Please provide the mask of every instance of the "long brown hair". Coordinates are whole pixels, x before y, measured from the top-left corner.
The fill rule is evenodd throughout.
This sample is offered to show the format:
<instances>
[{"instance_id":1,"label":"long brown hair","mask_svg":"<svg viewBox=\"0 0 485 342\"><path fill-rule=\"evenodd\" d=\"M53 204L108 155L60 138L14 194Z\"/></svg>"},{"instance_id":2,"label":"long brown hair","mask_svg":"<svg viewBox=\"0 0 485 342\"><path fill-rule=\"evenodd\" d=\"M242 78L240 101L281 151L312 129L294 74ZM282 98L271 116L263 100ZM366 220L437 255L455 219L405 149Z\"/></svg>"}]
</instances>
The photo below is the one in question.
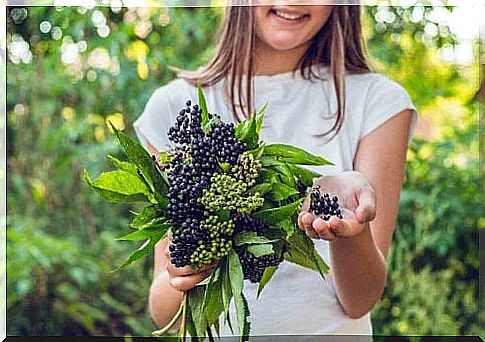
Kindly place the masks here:
<instances>
[{"instance_id":1,"label":"long brown hair","mask_svg":"<svg viewBox=\"0 0 485 342\"><path fill-rule=\"evenodd\" d=\"M200 83L203 87L212 85L225 78L225 90L231 104L234 118L239 122L240 116L248 118L253 110L253 57L256 39L254 14L251 6L228 6L226 11L215 55L211 61L204 67L197 72L180 71L178 76L183 78L193 84ZM298 70L305 79L319 79L319 73L314 70L322 64L328 67L332 76L336 93L337 107L335 122L332 128L323 134L336 133L340 130L344 116L345 100L345 88L344 79L346 74L366 73L371 71L365 56L362 35L360 5L336 5L325 24L312 40L306 52L300 60L298 65L294 72ZM236 99L240 106L240 114L236 104Z\"/></svg>"}]
</instances>

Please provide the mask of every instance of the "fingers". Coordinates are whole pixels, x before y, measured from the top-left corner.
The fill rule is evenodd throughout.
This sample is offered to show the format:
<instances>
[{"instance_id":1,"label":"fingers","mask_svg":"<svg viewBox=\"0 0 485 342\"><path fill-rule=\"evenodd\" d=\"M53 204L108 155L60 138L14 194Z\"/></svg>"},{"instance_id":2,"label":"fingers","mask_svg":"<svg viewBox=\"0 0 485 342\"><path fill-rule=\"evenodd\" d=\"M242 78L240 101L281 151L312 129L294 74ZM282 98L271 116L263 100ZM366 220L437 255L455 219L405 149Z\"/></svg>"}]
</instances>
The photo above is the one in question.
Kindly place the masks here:
<instances>
[{"instance_id":1,"label":"fingers","mask_svg":"<svg viewBox=\"0 0 485 342\"><path fill-rule=\"evenodd\" d=\"M308 236L312 238L319 238L318 234L317 233L314 229L312 225L312 224L314 220L314 215L311 213L302 211L299 215L298 218L298 224L299 228L305 231L307 235Z\"/></svg>"},{"instance_id":2,"label":"fingers","mask_svg":"<svg viewBox=\"0 0 485 342\"><path fill-rule=\"evenodd\" d=\"M362 223L371 221L375 218L376 212L376 196L374 190L369 186L365 186L360 190L358 200L359 204L356 210L356 217L359 223Z\"/></svg>"},{"instance_id":3,"label":"fingers","mask_svg":"<svg viewBox=\"0 0 485 342\"><path fill-rule=\"evenodd\" d=\"M189 290L193 288L196 284L200 282L210 275L212 271L212 268L196 274L174 277L170 277L170 285L175 289L179 291L184 292Z\"/></svg>"},{"instance_id":4,"label":"fingers","mask_svg":"<svg viewBox=\"0 0 485 342\"><path fill-rule=\"evenodd\" d=\"M313 223L313 228L314 230L317 234L319 238L330 241L335 240L336 236L332 231L330 226L329 223L320 218L317 218Z\"/></svg>"}]
</instances>

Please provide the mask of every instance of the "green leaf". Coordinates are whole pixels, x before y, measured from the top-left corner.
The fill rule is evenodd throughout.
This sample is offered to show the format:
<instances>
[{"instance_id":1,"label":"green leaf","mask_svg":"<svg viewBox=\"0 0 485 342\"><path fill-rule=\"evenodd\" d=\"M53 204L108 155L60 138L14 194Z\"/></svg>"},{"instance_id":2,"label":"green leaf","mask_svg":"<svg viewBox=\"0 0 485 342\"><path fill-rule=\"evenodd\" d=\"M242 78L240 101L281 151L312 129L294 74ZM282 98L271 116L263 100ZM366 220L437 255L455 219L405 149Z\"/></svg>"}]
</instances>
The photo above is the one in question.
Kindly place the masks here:
<instances>
[{"instance_id":1,"label":"green leaf","mask_svg":"<svg viewBox=\"0 0 485 342\"><path fill-rule=\"evenodd\" d=\"M248 194L253 195L257 193L259 193L259 195L263 195L269 191L271 190L272 186L270 183L261 183L255 185L249 189L247 190Z\"/></svg>"},{"instance_id":2,"label":"green leaf","mask_svg":"<svg viewBox=\"0 0 485 342\"><path fill-rule=\"evenodd\" d=\"M187 310L187 330L191 338L190 337L190 341L194 341L197 342L199 341L199 337L198 336L197 331L194 320L193 319L191 310Z\"/></svg>"},{"instance_id":3,"label":"green leaf","mask_svg":"<svg viewBox=\"0 0 485 342\"><path fill-rule=\"evenodd\" d=\"M256 244L248 245L247 250L257 258L262 256L265 255L273 254L274 252L273 247L272 245L268 243L269 244Z\"/></svg>"},{"instance_id":4,"label":"green leaf","mask_svg":"<svg viewBox=\"0 0 485 342\"><path fill-rule=\"evenodd\" d=\"M216 117L212 117L206 124L202 126L203 132L206 133L210 132L212 128L212 126L216 123L221 122L220 118Z\"/></svg>"},{"instance_id":5,"label":"green leaf","mask_svg":"<svg viewBox=\"0 0 485 342\"><path fill-rule=\"evenodd\" d=\"M206 315L208 325L213 325L217 320L218 322L219 317L224 310L224 306L221 300L222 294L222 283L219 278L221 270L219 265L213 272L210 278L209 284L207 286L205 294L204 303L204 311Z\"/></svg>"},{"instance_id":6,"label":"green leaf","mask_svg":"<svg viewBox=\"0 0 485 342\"><path fill-rule=\"evenodd\" d=\"M228 261L230 280L231 288L233 295L241 293L243 286L243 278L244 280L243 271L239 257L234 250L231 250L228 255Z\"/></svg>"},{"instance_id":7,"label":"green leaf","mask_svg":"<svg viewBox=\"0 0 485 342\"><path fill-rule=\"evenodd\" d=\"M268 105L267 101L262 108L257 112L255 116L256 124L256 133L258 137L259 138L263 123L264 115L266 111Z\"/></svg>"},{"instance_id":8,"label":"green leaf","mask_svg":"<svg viewBox=\"0 0 485 342\"><path fill-rule=\"evenodd\" d=\"M274 156L262 155L260 159L261 163L261 164L263 167L267 167L277 165L281 165L285 163L277 159L278 158Z\"/></svg>"},{"instance_id":9,"label":"green leaf","mask_svg":"<svg viewBox=\"0 0 485 342\"><path fill-rule=\"evenodd\" d=\"M222 295L222 300L224 308L224 315L225 319L229 326L232 332L232 326L230 318L229 311L230 304L232 297L232 291L231 287L230 278L229 264L226 257L218 261L221 268Z\"/></svg>"},{"instance_id":10,"label":"green leaf","mask_svg":"<svg viewBox=\"0 0 485 342\"><path fill-rule=\"evenodd\" d=\"M235 241L235 245L238 246L245 244L260 244L269 243L277 241L277 239L268 239L267 237L259 235L258 236L256 232L250 231L243 231L237 235Z\"/></svg>"},{"instance_id":11,"label":"green leaf","mask_svg":"<svg viewBox=\"0 0 485 342\"><path fill-rule=\"evenodd\" d=\"M275 273L277 269L277 266L267 266L264 271L258 286L257 298L259 298L259 296L263 289L267 284L271 278L272 278Z\"/></svg>"},{"instance_id":12,"label":"green leaf","mask_svg":"<svg viewBox=\"0 0 485 342\"><path fill-rule=\"evenodd\" d=\"M205 313L203 309L205 296L206 286L196 286L187 292L189 306L196 332L196 336L205 336L207 327L208 326Z\"/></svg>"},{"instance_id":13,"label":"green leaf","mask_svg":"<svg viewBox=\"0 0 485 342\"><path fill-rule=\"evenodd\" d=\"M298 190L282 183L273 183L272 186L270 194L271 198L276 201L280 201L284 200L293 195L299 194Z\"/></svg>"},{"instance_id":14,"label":"green leaf","mask_svg":"<svg viewBox=\"0 0 485 342\"><path fill-rule=\"evenodd\" d=\"M162 234L162 238L163 237L171 226L172 225L166 224L161 224L152 227L141 230L139 230L121 237L116 239L116 240L121 241L138 241L150 238Z\"/></svg>"},{"instance_id":15,"label":"green leaf","mask_svg":"<svg viewBox=\"0 0 485 342\"><path fill-rule=\"evenodd\" d=\"M133 175L138 176L137 169L135 165L131 163L123 161L120 160L111 155L108 155L108 158L112 163L115 166L120 170L122 170L130 173Z\"/></svg>"},{"instance_id":16,"label":"green leaf","mask_svg":"<svg viewBox=\"0 0 485 342\"><path fill-rule=\"evenodd\" d=\"M260 144L262 145L258 147L251 150L249 150L246 152L253 155L255 159L259 159L258 160L262 158L264 150L264 144Z\"/></svg>"},{"instance_id":17,"label":"green leaf","mask_svg":"<svg viewBox=\"0 0 485 342\"><path fill-rule=\"evenodd\" d=\"M293 235L297 228L296 226L296 222L290 219L285 219L280 222L281 226L286 233L288 237L294 236Z\"/></svg>"},{"instance_id":18,"label":"green leaf","mask_svg":"<svg viewBox=\"0 0 485 342\"><path fill-rule=\"evenodd\" d=\"M111 124L112 127L117 137L127 156L140 170L143 176L152 188L151 190L154 194L158 202L162 205L167 205L169 200L165 197L168 191L168 184L156 166L150 155L148 153L140 144L126 135Z\"/></svg>"},{"instance_id":19,"label":"green leaf","mask_svg":"<svg viewBox=\"0 0 485 342\"><path fill-rule=\"evenodd\" d=\"M238 320L240 339L240 341L244 342L249 341L250 329L250 323L247 318L250 316L249 307L246 299L242 293L234 295L234 299Z\"/></svg>"},{"instance_id":20,"label":"green leaf","mask_svg":"<svg viewBox=\"0 0 485 342\"><path fill-rule=\"evenodd\" d=\"M206 101L202 88L200 84L198 84L198 103L202 113L201 115L202 121L202 126L205 126L208 122L209 121L208 112Z\"/></svg>"},{"instance_id":21,"label":"green leaf","mask_svg":"<svg viewBox=\"0 0 485 342\"><path fill-rule=\"evenodd\" d=\"M334 165L326 159L312 154L300 148L291 145L285 144L270 144L265 146L264 151L264 155L275 156L279 157L280 161L282 161L294 164L311 165Z\"/></svg>"},{"instance_id":22,"label":"green leaf","mask_svg":"<svg viewBox=\"0 0 485 342\"><path fill-rule=\"evenodd\" d=\"M276 172L279 177L281 183L290 187L296 187L296 184L295 179L293 175L285 163L280 164L282 165L274 165L270 167L270 168Z\"/></svg>"},{"instance_id":23,"label":"green leaf","mask_svg":"<svg viewBox=\"0 0 485 342\"><path fill-rule=\"evenodd\" d=\"M89 176L88 172L84 169L84 178L87 184L93 188L98 194L106 200L113 203L128 202L148 202L147 196L148 190L143 182L137 177L128 172L120 170L103 173L96 179L93 181Z\"/></svg>"},{"instance_id":24,"label":"green leaf","mask_svg":"<svg viewBox=\"0 0 485 342\"><path fill-rule=\"evenodd\" d=\"M160 233L147 239L136 251L131 254L129 258L116 269L112 271L115 271L127 266L132 263L152 253L155 244L163 237L163 233Z\"/></svg>"},{"instance_id":25,"label":"green leaf","mask_svg":"<svg viewBox=\"0 0 485 342\"><path fill-rule=\"evenodd\" d=\"M150 226L155 223L161 223L166 220L164 216L164 212L156 205L149 205L144 208L141 212L135 215L132 221L129 226L136 229L143 229Z\"/></svg>"},{"instance_id":26,"label":"green leaf","mask_svg":"<svg viewBox=\"0 0 485 342\"><path fill-rule=\"evenodd\" d=\"M313 185L314 178L317 178L322 176L322 175L316 172L303 167L298 166L293 164L287 164L287 166L290 170L305 186L310 187Z\"/></svg>"},{"instance_id":27,"label":"green leaf","mask_svg":"<svg viewBox=\"0 0 485 342\"><path fill-rule=\"evenodd\" d=\"M241 141L246 143L249 150L254 149L258 146L259 136L257 132L256 113L248 119L244 120L236 127L235 134L237 139Z\"/></svg>"},{"instance_id":28,"label":"green leaf","mask_svg":"<svg viewBox=\"0 0 485 342\"><path fill-rule=\"evenodd\" d=\"M298 211L304 199L304 197L292 203L279 207L268 209L264 209L251 215L255 218L262 220L265 224L270 226L274 226L283 220L289 218Z\"/></svg>"},{"instance_id":29,"label":"green leaf","mask_svg":"<svg viewBox=\"0 0 485 342\"><path fill-rule=\"evenodd\" d=\"M246 301L244 297L242 292L244 281L243 270L238 256L234 250L230 250L228 257L228 261L231 289L233 294L238 320L239 332L241 336L241 340L247 341L246 337L249 335L249 323L247 319L249 315L249 309Z\"/></svg>"},{"instance_id":30,"label":"green leaf","mask_svg":"<svg viewBox=\"0 0 485 342\"><path fill-rule=\"evenodd\" d=\"M313 241L304 233L300 230L296 230L295 234L288 240L287 250L284 254L284 258L288 261L299 265L318 272L319 272L323 279L324 277L324 273L328 272L329 268L316 250Z\"/></svg>"}]
</instances>

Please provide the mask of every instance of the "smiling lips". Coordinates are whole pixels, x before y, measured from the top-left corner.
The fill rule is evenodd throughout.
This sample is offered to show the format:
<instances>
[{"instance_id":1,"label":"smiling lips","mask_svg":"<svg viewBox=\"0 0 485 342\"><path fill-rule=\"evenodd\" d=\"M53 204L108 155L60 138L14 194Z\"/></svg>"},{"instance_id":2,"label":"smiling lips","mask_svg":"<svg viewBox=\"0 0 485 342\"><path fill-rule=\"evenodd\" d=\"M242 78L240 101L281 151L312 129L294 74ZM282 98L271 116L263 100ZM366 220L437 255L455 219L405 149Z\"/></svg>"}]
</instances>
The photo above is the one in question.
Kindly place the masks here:
<instances>
[{"instance_id":1,"label":"smiling lips","mask_svg":"<svg viewBox=\"0 0 485 342\"><path fill-rule=\"evenodd\" d=\"M304 13L277 6L274 6L270 11L271 14L286 21L297 22L302 20L309 16L310 15Z\"/></svg>"}]
</instances>

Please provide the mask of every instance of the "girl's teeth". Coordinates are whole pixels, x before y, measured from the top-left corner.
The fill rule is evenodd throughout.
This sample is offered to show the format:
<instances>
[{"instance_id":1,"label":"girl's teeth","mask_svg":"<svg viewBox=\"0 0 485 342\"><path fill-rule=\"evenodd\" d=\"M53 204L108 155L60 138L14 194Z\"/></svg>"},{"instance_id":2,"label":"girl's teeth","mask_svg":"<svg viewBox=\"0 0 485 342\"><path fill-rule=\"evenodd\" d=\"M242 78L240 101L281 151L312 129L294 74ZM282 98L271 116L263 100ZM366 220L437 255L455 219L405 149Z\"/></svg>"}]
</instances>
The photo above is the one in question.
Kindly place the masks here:
<instances>
[{"instance_id":1,"label":"girl's teeth","mask_svg":"<svg viewBox=\"0 0 485 342\"><path fill-rule=\"evenodd\" d=\"M279 11L275 10L274 13L278 16L285 19L290 20L295 20L300 19L304 16L302 15L297 15L286 13Z\"/></svg>"}]
</instances>

